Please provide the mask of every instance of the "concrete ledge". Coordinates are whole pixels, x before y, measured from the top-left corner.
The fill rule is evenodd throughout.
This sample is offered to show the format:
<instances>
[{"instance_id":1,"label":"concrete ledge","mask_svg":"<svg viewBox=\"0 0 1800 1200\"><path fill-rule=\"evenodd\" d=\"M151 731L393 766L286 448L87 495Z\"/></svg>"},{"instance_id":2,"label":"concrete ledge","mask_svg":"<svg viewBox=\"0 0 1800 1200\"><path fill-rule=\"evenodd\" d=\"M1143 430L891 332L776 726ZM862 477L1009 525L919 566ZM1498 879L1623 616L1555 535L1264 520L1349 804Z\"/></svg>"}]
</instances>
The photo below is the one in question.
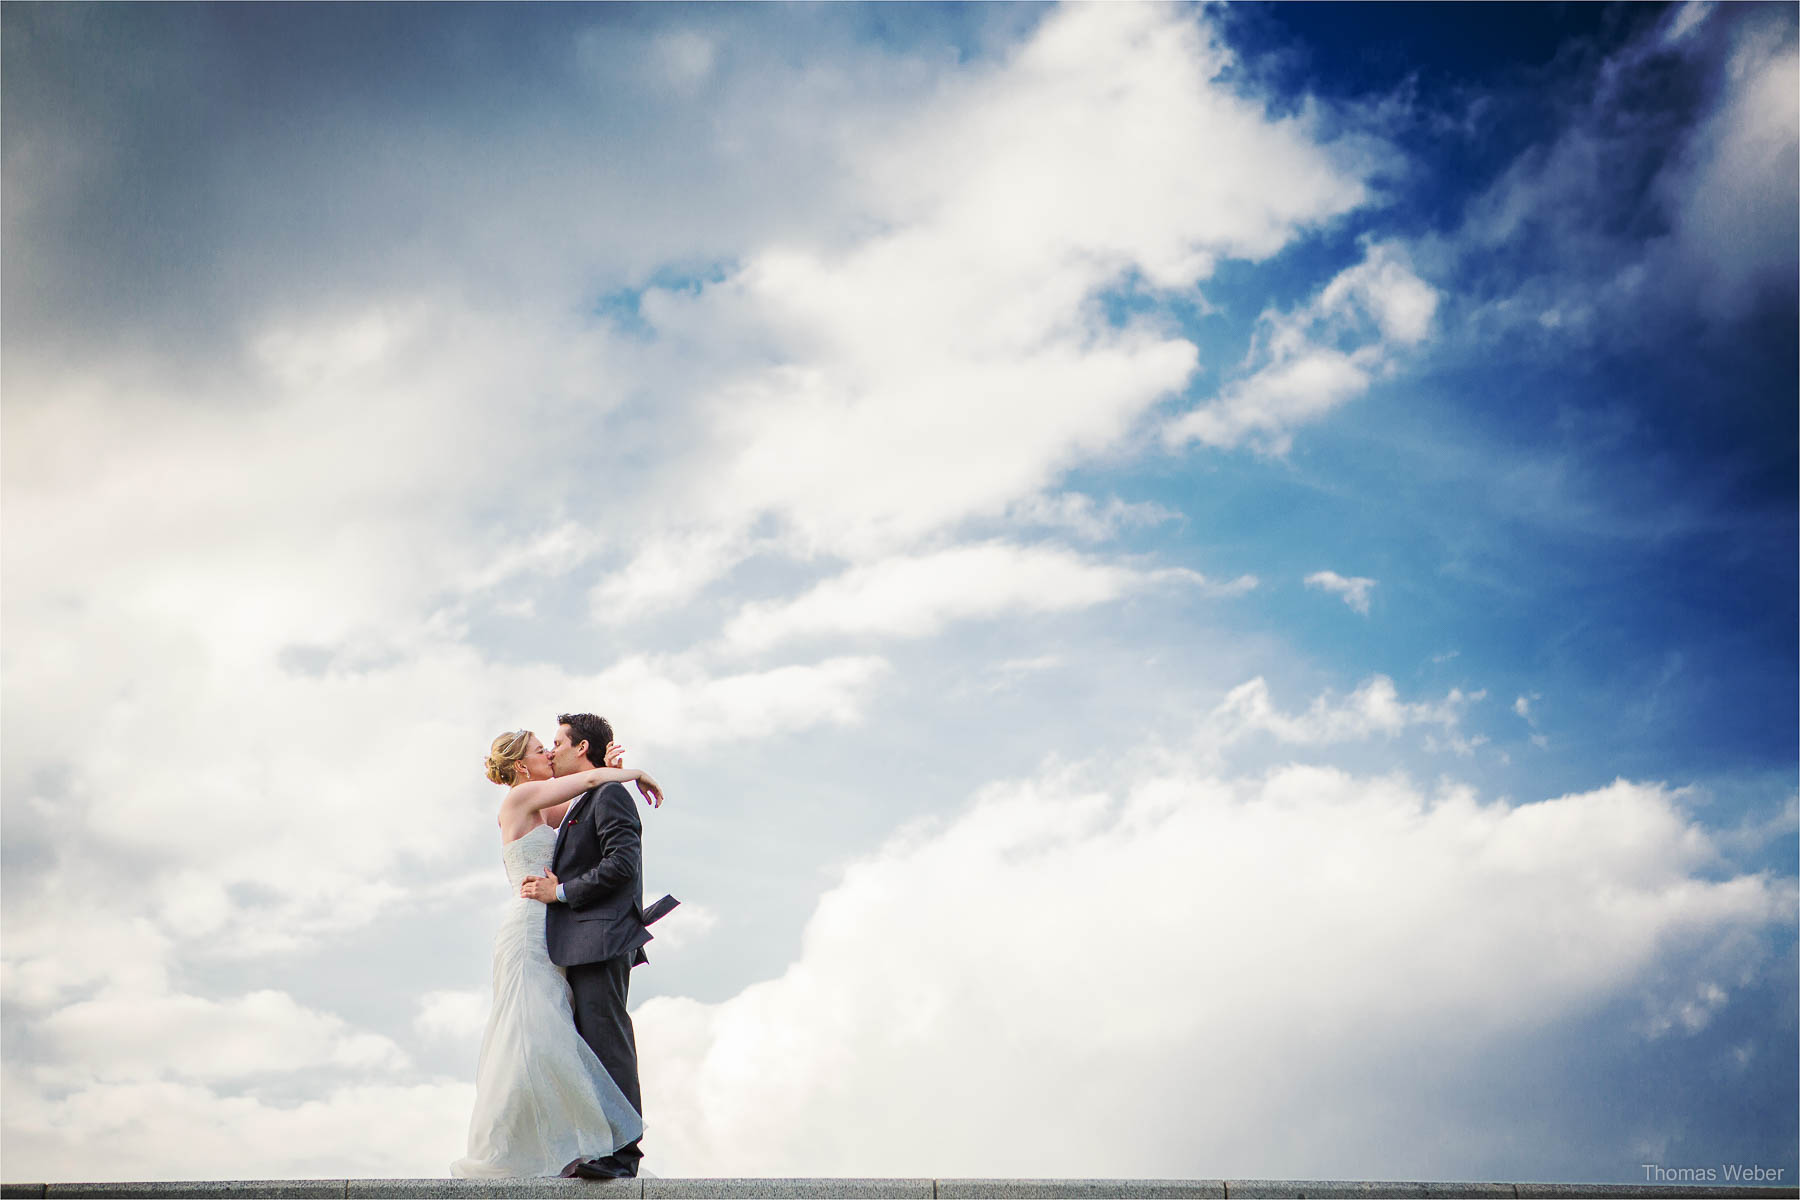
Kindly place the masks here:
<instances>
[{"instance_id":1,"label":"concrete ledge","mask_svg":"<svg viewBox=\"0 0 1800 1200\"><path fill-rule=\"evenodd\" d=\"M298 1180L135 1182L103 1183L52 1183L38 1186L45 1190L35 1193L46 1200L68 1200L72 1198L127 1197L169 1197L332 1198L340 1200L344 1197L345 1180L302 1179Z\"/></svg>"},{"instance_id":2,"label":"concrete ledge","mask_svg":"<svg viewBox=\"0 0 1800 1200\"><path fill-rule=\"evenodd\" d=\"M1235 1180L1226 1182L1226 1195L1231 1200L1357 1200L1370 1197L1396 1198L1400 1200L1426 1200L1430 1198L1468 1198L1472 1200L1516 1200L1514 1185L1507 1183L1481 1182L1416 1182Z\"/></svg>"},{"instance_id":3,"label":"concrete ledge","mask_svg":"<svg viewBox=\"0 0 1800 1200\"><path fill-rule=\"evenodd\" d=\"M648 1200L710 1200L714 1198L752 1198L756 1200L796 1200L800 1198L854 1200L933 1200L935 1182L930 1179L829 1178L730 1178L676 1179L651 1178L643 1180L643 1196Z\"/></svg>"},{"instance_id":4,"label":"concrete ledge","mask_svg":"<svg viewBox=\"0 0 1800 1200\"><path fill-rule=\"evenodd\" d=\"M636 1179L595 1181L555 1178L442 1179L376 1179L349 1179L342 1194L348 1200L382 1200L491 1197L591 1197L599 1200L641 1200L643 1182Z\"/></svg>"},{"instance_id":5,"label":"concrete ledge","mask_svg":"<svg viewBox=\"0 0 1800 1200\"><path fill-rule=\"evenodd\" d=\"M1036 1198L1115 1197L1204 1197L1210 1200L1223 1200L1227 1195L1225 1182L1221 1180L1156 1180L995 1179L946 1179L936 1181L936 1196L944 1200L976 1200L981 1197L997 1200L1032 1200Z\"/></svg>"},{"instance_id":6,"label":"concrete ledge","mask_svg":"<svg viewBox=\"0 0 1800 1200\"><path fill-rule=\"evenodd\" d=\"M247 1198L329 1197L333 1200L372 1200L376 1198L497 1197L614 1200L1040 1200L1097 1200L1108 1197L1154 1200L1205 1196L1214 1200L1339 1200L1350 1197L1437 1198L1467 1197L1473 1200L1800 1200L1796 1186L1458 1182L1218 1180L743 1178L587 1181L552 1178L472 1180L438 1179L233 1180L97 1183L0 1183L0 1200L60 1200L84 1197L176 1198Z\"/></svg>"},{"instance_id":7,"label":"concrete ledge","mask_svg":"<svg viewBox=\"0 0 1800 1200\"><path fill-rule=\"evenodd\" d=\"M72 1200L76 1198L131 1197L331 1198L342 1200L345 1194L345 1180L300 1179L294 1180L135 1182L103 1183L48 1183L38 1195L47 1200Z\"/></svg>"},{"instance_id":8,"label":"concrete ledge","mask_svg":"<svg viewBox=\"0 0 1800 1200\"><path fill-rule=\"evenodd\" d=\"M1519 1200L1604 1200L1608 1198L1675 1197L1694 1197L1706 1200L1719 1200L1785 1197L1800 1195L1800 1187L1793 1185L1763 1187L1739 1185L1651 1184L1597 1184L1519 1183L1514 1186Z\"/></svg>"}]
</instances>

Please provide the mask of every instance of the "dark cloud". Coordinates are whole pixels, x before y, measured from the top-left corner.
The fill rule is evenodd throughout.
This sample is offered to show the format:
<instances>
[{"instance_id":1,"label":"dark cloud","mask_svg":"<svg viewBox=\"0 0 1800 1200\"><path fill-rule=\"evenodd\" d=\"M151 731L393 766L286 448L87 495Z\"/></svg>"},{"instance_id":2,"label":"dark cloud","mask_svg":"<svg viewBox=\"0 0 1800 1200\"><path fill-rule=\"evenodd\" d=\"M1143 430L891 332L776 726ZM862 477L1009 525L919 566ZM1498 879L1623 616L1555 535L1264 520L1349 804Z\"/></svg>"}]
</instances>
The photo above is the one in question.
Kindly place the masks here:
<instances>
[{"instance_id":1,"label":"dark cloud","mask_svg":"<svg viewBox=\"0 0 1800 1200\"><path fill-rule=\"evenodd\" d=\"M748 230L810 232L830 161L871 121L1029 16L1031 10L981 20L962 10L922 9L908 17L916 43L899 54L886 42L898 17L859 10L729 9L618 5L269 5L8 6L4 13L5 279L8 347L60 348L71 359L121 340L169 355L190 344L216 345L261 311L336 297L435 287L500 298L561 289L599 294L679 260L730 258ZM701 50L684 67L664 43L692 25Z\"/></svg>"}]
</instances>

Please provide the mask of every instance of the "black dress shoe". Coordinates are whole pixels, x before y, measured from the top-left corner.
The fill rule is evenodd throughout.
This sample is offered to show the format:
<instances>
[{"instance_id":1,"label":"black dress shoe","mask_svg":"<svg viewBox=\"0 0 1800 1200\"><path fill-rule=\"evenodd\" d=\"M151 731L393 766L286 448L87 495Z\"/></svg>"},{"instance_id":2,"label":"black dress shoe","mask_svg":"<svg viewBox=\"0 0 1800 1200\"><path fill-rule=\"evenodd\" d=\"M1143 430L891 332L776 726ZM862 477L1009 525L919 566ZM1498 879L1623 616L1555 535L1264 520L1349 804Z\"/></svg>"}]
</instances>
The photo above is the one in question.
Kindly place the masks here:
<instances>
[{"instance_id":1,"label":"black dress shoe","mask_svg":"<svg viewBox=\"0 0 1800 1200\"><path fill-rule=\"evenodd\" d=\"M593 1160L593 1165L610 1173L607 1178L634 1178L637 1174L637 1160L633 1158L629 1159L615 1154Z\"/></svg>"},{"instance_id":2,"label":"black dress shoe","mask_svg":"<svg viewBox=\"0 0 1800 1200\"><path fill-rule=\"evenodd\" d=\"M625 1167L603 1159L586 1159L578 1157L565 1166L560 1173L561 1177L597 1180L635 1177L635 1172Z\"/></svg>"}]
</instances>

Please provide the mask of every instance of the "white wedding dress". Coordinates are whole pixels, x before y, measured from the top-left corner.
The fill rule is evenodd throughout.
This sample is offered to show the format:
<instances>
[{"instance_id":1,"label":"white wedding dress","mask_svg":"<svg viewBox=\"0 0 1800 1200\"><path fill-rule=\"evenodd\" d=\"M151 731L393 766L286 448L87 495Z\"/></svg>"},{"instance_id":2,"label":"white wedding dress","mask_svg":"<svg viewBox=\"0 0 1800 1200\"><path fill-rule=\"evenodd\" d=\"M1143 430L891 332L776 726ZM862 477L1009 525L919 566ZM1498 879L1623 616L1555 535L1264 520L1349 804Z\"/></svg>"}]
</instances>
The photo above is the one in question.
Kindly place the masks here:
<instances>
[{"instance_id":1,"label":"white wedding dress","mask_svg":"<svg viewBox=\"0 0 1800 1200\"><path fill-rule=\"evenodd\" d=\"M643 1122L575 1028L570 990L563 971L549 960L545 938L545 904L515 895L526 875L543 875L550 865L557 831L541 825L502 848L505 867L515 894L507 908L494 945L492 1007L480 1052L475 1103L470 1122L467 1155L451 1165L451 1176L462 1178L555 1176L574 1157L601 1158L642 1136Z\"/></svg>"}]
</instances>

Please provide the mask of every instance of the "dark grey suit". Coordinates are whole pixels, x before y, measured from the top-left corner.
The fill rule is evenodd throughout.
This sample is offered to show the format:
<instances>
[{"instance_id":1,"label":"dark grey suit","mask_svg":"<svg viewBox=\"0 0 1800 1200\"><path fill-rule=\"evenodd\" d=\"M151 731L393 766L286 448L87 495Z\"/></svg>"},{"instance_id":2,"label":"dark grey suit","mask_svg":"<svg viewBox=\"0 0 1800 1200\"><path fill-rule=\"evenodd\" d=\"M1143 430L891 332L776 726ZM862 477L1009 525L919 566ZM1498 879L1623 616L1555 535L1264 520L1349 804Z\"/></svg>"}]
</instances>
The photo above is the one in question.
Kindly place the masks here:
<instances>
[{"instance_id":1,"label":"dark grey suit","mask_svg":"<svg viewBox=\"0 0 1800 1200\"><path fill-rule=\"evenodd\" d=\"M574 801L558 833L551 864L567 902L548 905L545 935L550 959L567 970L578 1031L635 1109L642 1113L633 1025L626 1008L631 967L648 960L642 947L653 937L646 927L679 903L667 895L646 915L642 905L641 826L634 799L622 784L612 783L583 794ZM642 1152L634 1142L611 1156L634 1173Z\"/></svg>"}]
</instances>

